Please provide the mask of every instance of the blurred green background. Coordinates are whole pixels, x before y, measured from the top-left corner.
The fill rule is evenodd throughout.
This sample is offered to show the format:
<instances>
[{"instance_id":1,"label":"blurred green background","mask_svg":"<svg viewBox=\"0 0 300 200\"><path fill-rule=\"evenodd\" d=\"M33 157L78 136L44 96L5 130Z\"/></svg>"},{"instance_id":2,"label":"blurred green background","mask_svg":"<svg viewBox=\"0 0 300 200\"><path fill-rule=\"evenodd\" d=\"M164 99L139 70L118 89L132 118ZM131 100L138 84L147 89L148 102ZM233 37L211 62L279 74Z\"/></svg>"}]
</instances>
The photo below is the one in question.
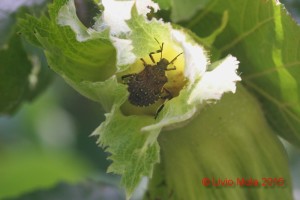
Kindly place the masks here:
<instances>
[{"instance_id":1,"label":"blurred green background","mask_svg":"<svg viewBox=\"0 0 300 200\"><path fill-rule=\"evenodd\" d=\"M89 179L102 184L96 187L102 192L102 199L107 199L111 200L124 199L123 191L118 186L119 177L111 174L106 174L106 170L110 162L106 159L108 155L103 150L96 145L96 138L89 136L93 131L104 119L104 112L99 105L83 97L71 88L59 77L54 74L53 80L49 87L37 98L33 102L24 103L20 109L12 116L0 116L0 199L19 199L19 196L43 189L49 189L62 186L57 184L63 183L75 185ZM300 200L300 150L291 146L283 141L289 155L291 173L292 173L294 188L294 193L296 200ZM300 0L287 0L283 1L300 24ZM81 13L87 25L89 24L91 19L86 14L88 9L94 9L83 4ZM49 68L49 73L52 73Z\"/></svg>"},{"instance_id":2,"label":"blurred green background","mask_svg":"<svg viewBox=\"0 0 300 200\"><path fill-rule=\"evenodd\" d=\"M87 178L93 178L107 180L105 171L109 163L106 159L107 156L101 148L97 147L96 142L96 138L90 137L91 132L104 120L103 111L99 105L88 100L81 96L66 84L59 77L55 77L55 79L49 88L33 102L24 104L21 108L15 115L10 117L6 116L0 118L0 198L11 195L16 195L39 188L52 187L59 182L64 181L70 183L75 183L83 180ZM115 177L108 177L110 178L115 179Z\"/></svg>"}]
</instances>

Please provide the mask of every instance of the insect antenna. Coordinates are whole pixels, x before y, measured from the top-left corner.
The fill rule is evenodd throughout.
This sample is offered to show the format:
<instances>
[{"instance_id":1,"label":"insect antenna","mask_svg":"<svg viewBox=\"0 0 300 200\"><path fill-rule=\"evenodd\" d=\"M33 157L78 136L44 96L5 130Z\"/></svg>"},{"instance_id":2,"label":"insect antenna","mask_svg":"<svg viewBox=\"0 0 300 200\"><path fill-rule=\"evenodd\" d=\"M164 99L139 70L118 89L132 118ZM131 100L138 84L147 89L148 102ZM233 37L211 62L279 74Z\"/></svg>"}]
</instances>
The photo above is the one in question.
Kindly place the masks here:
<instances>
[{"instance_id":1,"label":"insect antenna","mask_svg":"<svg viewBox=\"0 0 300 200\"><path fill-rule=\"evenodd\" d=\"M162 55L164 43L162 43L161 50L161 54L160 61L162 59Z\"/></svg>"},{"instance_id":2,"label":"insect antenna","mask_svg":"<svg viewBox=\"0 0 300 200\"><path fill-rule=\"evenodd\" d=\"M160 45L159 41L155 38L154 38L158 44L160 48L160 61L162 59L162 55L164 43L163 43Z\"/></svg>"},{"instance_id":3,"label":"insect antenna","mask_svg":"<svg viewBox=\"0 0 300 200\"><path fill-rule=\"evenodd\" d=\"M176 57L171 60L170 64L174 64L172 63L182 54L184 53L182 52L180 53L176 56Z\"/></svg>"}]
</instances>

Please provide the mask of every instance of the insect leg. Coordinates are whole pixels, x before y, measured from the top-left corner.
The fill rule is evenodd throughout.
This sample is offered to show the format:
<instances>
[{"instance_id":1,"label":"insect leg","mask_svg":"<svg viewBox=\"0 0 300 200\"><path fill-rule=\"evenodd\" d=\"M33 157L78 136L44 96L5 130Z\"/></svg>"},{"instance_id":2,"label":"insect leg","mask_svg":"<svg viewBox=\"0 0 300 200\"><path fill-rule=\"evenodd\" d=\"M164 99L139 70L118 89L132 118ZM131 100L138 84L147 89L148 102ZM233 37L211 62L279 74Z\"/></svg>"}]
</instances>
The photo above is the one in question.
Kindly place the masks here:
<instances>
[{"instance_id":1,"label":"insect leg","mask_svg":"<svg viewBox=\"0 0 300 200\"><path fill-rule=\"evenodd\" d=\"M157 109L154 119L155 119L159 116L158 115L164 107L164 104L163 104Z\"/></svg>"},{"instance_id":2,"label":"insect leg","mask_svg":"<svg viewBox=\"0 0 300 200\"><path fill-rule=\"evenodd\" d=\"M170 91L163 87L162 90L162 94L164 92L167 94L164 96L160 96L160 98L165 99L169 99L173 98L173 96Z\"/></svg>"},{"instance_id":3,"label":"insect leg","mask_svg":"<svg viewBox=\"0 0 300 200\"><path fill-rule=\"evenodd\" d=\"M123 75L121 78L124 83L124 79L131 78L137 75L135 72L134 74L131 74Z\"/></svg>"},{"instance_id":4,"label":"insect leg","mask_svg":"<svg viewBox=\"0 0 300 200\"><path fill-rule=\"evenodd\" d=\"M152 55L157 53L161 53L161 57L162 55L162 50L156 50L158 51L149 53L149 56L152 62L155 64L155 61Z\"/></svg>"},{"instance_id":5,"label":"insect leg","mask_svg":"<svg viewBox=\"0 0 300 200\"><path fill-rule=\"evenodd\" d=\"M143 63L144 66L148 65L147 64L143 58L140 58L140 59Z\"/></svg>"},{"instance_id":6,"label":"insect leg","mask_svg":"<svg viewBox=\"0 0 300 200\"><path fill-rule=\"evenodd\" d=\"M165 104L167 100L174 98L173 97L173 96L170 91L169 92L166 88L162 88L163 91L167 93L167 94L168 95L159 97L166 100L157 110L155 116L155 120L158 116L158 115L164 107Z\"/></svg>"},{"instance_id":7,"label":"insect leg","mask_svg":"<svg viewBox=\"0 0 300 200\"><path fill-rule=\"evenodd\" d=\"M165 69L165 71L176 70L176 66L173 66L173 68L170 68L168 69L169 68Z\"/></svg>"},{"instance_id":8,"label":"insect leg","mask_svg":"<svg viewBox=\"0 0 300 200\"><path fill-rule=\"evenodd\" d=\"M138 75L135 73L131 74L124 75L120 78L122 78L122 80L126 78L132 77Z\"/></svg>"}]
</instances>

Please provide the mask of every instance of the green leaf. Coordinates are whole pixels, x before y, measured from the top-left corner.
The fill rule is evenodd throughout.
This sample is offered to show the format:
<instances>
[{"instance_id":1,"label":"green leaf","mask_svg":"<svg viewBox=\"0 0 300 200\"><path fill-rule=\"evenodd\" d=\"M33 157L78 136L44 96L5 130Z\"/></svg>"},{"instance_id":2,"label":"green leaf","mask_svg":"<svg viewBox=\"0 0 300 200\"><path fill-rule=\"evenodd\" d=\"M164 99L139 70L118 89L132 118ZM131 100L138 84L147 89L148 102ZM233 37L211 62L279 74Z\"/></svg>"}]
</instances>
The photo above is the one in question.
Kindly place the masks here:
<instances>
[{"instance_id":1,"label":"green leaf","mask_svg":"<svg viewBox=\"0 0 300 200\"><path fill-rule=\"evenodd\" d=\"M47 86L52 76L47 66L48 66L45 57L39 49L23 42L19 36L15 34L10 40L5 49L0 49L0 61L1 59L0 68L0 92L1 96L0 101L0 114L10 114L17 110L18 107L25 101L32 100L42 92Z\"/></svg>"},{"instance_id":2,"label":"green leaf","mask_svg":"<svg viewBox=\"0 0 300 200\"><path fill-rule=\"evenodd\" d=\"M49 69L45 57L40 50L27 43L22 41L21 37L15 34L10 40L5 49L0 50L0 92L1 96L0 101L0 114L10 114L17 110L21 104L25 101L32 100L42 92L46 88L50 81L53 75Z\"/></svg>"},{"instance_id":3,"label":"green leaf","mask_svg":"<svg viewBox=\"0 0 300 200\"><path fill-rule=\"evenodd\" d=\"M159 5L160 9L170 9L171 5L171 1L169 0L154 0L155 3L156 1Z\"/></svg>"},{"instance_id":4,"label":"green leaf","mask_svg":"<svg viewBox=\"0 0 300 200\"><path fill-rule=\"evenodd\" d=\"M26 37L30 41L34 44L41 46L44 50L50 67L67 81L72 86L76 88L80 88L80 82L89 81L93 82L102 81L112 76L116 69L115 66L115 50L108 38L107 31L94 33L89 34L87 28L80 22L75 13L76 12L74 2L65 0L63 1L56 1L49 6L49 12L50 18L43 16L39 19L32 16L27 16L21 23L22 30L21 31ZM99 99L94 99L93 94L89 94L83 91L78 91L84 93L88 97L95 100L100 101ZM60 19L61 26L58 22L58 16L65 14L65 19ZM81 37L81 41L76 40ZM73 16L74 20L70 21ZM74 34L73 30L77 31Z\"/></svg>"},{"instance_id":5,"label":"green leaf","mask_svg":"<svg viewBox=\"0 0 300 200\"><path fill-rule=\"evenodd\" d=\"M22 0L24 1L20 1L13 3L9 1L1 1L0 4L0 9L1 7L0 14L0 49L4 47L9 41L9 40L15 32L15 27L17 20L17 18L21 15L19 14L27 12L38 14L40 13L44 6L45 0Z\"/></svg>"},{"instance_id":6,"label":"green leaf","mask_svg":"<svg viewBox=\"0 0 300 200\"><path fill-rule=\"evenodd\" d=\"M209 35L220 23L224 11L228 11L229 19L228 24L224 31L219 36L214 44L215 49L218 49L222 55L232 54L240 60L240 67L239 71L242 72L243 83L255 93L261 102L267 118L270 124L278 134L290 142L296 145L300 146L300 92L299 88L300 80L298 76L300 73L300 53L298 50L300 47L300 28L283 7L282 5L276 5L275 1L259 1L261 0L249 1L240 0L236 1L212 1L203 12L200 12L184 25L202 37Z\"/></svg>"},{"instance_id":7,"label":"green leaf","mask_svg":"<svg viewBox=\"0 0 300 200\"><path fill-rule=\"evenodd\" d=\"M131 29L132 33L129 38L132 40L132 43L134 47L133 52L137 57L141 57L142 58L146 56L148 56L149 52L151 52L159 47L157 42L153 39L157 39L158 41L162 41L166 43L170 43L170 38L169 27L157 21L152 21L150 26L146 23L145 19L142 15L138 15L138 13L136 7L134 6L132 10L132 18L126 22Z\"/></svg>"},{"instance_id":8,"label":"green leaf","mask_svg":"<svg viewBox=\"0 0 300 200\"><path fill-rule=\"evenodd\" d=\"M4 114L8 114L14 111L21 104L24 99L26 99L29 92L29 83L28 78L31 71L31 64L27 57L26 53L24 52L20 37L16 35L9 41L11 42L7 45L7 49L0 50L0 96L1 94L0 103L0 113Z\"/></svg>"},{"instance_id":9,"label":"green leaf","mask_svg":"<svg viewBox=\"0 0 300 200\"><path fill-rule=\"evenodd\" d=\"M31 4L32 2L24 2L26 1L16 4L11 4L7 2L1 2L0 4L5 8L1 12L0 21L2 22L0 26L0 92L1 96L0 101L0 114L12 114L25 101L32 100L46 88L51 79L52 74L48 68L45 57L42 53L41 50L23 41L21 35L17 34L17 27L18 23L16 18L23 15L28 12L38 13L37 10L38 7L41 12L43 5L36 6ZM30 8L18 10L18 7L22 4L33 7Z\"/></svg>"},{"instance_id":10,"label":"green leaf","mask_svg":"<svg viewBox=\"0 0 300 200\"><path fill-rule=\"evenodd\" d=\"M8 14L1 14L0 17L0 22L1 20L0 27L0 49L3 48L5 48L5 44L7 43L13 32L13 28L16 21L16 20L14 16L7 13Z\"/></svg>"},{"instance_id":11,"label":"green leaf","mask_svg":"<svg viewBox=\"0 0 300 200\"><path fill-rule=\"evenodd\" d=\"M171 0L172 10L171 17L172 21L176 22L180 21L184 21L188 20L196 14L197 14L198 11L206 7L209 2L212 2L209 0L200 0L202 1L196 0L188 0L184 1L176 0Z\"/></svg>"},{"instance_id":12,"label":"green leaf","mask_svg":"<svg viewBox=\"0 0 300 200\"><path fill-rule=\"evenodd\" d=\"M101 124L99 128L97 128L93 135L100 135L98 142L109 152L113 154L108 158L113 161L108 170L108 171L122 175L121 184L125 186L127 195L127 197L130 197L143 176L152 176L153 165L159 161L159 147L156 141L151 145L148 144L148 138L154 133L141 132L142 128L155 120L151 117L141 117L137 116L127 117L122 114L117 110L115 110L111 113L106 115L106 121Z\"/></svg>"},{"instance_id":13,"label":"green leaf","mask_svg":"<svg viewBox=\"0 0 300 200\"><path fill-rule=\"evenodd\" d=\"M159 138L162 153L161 162L156 168L154 172L154 177L150 183L150 189L148 193L148 199L187 199L191 200L206 199L230 199L234 200L247 199L264 199L268 200L277 199L284 199L289 200L293 199L292 194L292 188L287 157L283 146L266 122L257 101L242 87L238 87L237 94L226 94L219 103L206 109L186 127L168 132L162 132ZM250 179L250 178L259 180L259 186L240 186L236 184L238 178ZM280 186L273 182L273 187L266 187L262 185L264 182L263 178L282 178L285 184ZM213 177L218 183L218 179L225 180L233 180L235 186L212 186ZM209 186L204 186L202 181L205 177L210 179Z\"/></svg>"}]
</instances>

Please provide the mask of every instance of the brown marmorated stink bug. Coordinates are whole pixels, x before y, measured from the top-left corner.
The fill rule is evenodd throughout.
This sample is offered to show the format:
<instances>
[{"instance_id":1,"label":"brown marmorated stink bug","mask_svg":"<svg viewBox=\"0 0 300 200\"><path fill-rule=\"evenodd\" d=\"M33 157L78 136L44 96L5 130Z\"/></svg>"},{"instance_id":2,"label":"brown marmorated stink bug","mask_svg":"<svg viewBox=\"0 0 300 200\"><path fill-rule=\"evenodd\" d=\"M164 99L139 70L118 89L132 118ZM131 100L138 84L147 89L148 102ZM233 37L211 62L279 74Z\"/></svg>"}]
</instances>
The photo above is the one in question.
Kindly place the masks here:
<instances>
[{"instance_id":1,"label":"brown marmorated stink bug","mask_svg":"<svg viewBox=\"0 0 300 200\"><path fill-rule=\"evenodd\" d=\"M176 70L176 66L174 65L173 68L167 68L170 64L174 64L174 61L183 53L179 54L169 62L167 59L162 57L164 43L160 44L157 39L155 39L159 45L160 49L154 52L149 53L149 56L153 64L147 64L143 58L140 58L143 63L144 68L141 72L124 75L121 77L123 82L128 85L129 97L128 99L131 104L141 107L145 107L153 104L160 99L165 100L163 104L158 108L155 115L155 120L159 113L163 108L166 100L170 100L173 96L164 86L168 81L168 79L165 72L171 70ZM160 53L160 60L156 63L152 55L157 53Z\"/></svg>"}]
</instances>

